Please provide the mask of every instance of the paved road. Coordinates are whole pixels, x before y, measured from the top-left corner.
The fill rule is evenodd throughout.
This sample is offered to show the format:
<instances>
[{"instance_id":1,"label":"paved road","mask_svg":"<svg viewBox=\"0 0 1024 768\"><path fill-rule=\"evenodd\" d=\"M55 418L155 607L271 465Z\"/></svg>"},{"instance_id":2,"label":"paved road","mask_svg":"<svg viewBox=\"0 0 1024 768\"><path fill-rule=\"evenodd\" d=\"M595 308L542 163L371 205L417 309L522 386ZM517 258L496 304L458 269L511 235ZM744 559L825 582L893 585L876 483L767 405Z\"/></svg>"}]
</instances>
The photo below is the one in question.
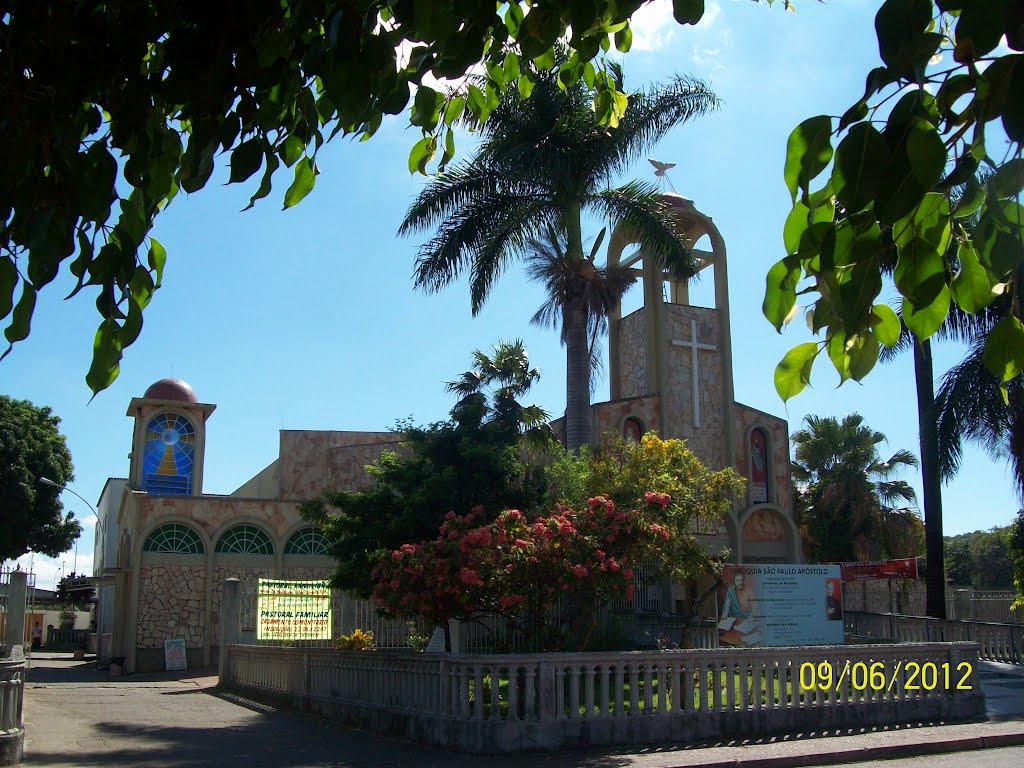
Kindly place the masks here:
<instances>
[{"instance_id":1,"label":"paved road","mask_svg":"<svg viewBox=\"0 0 1024 768\"><path fill-rule=\"evenodd\" d=\"M936 755L902 759L873 761L850 764L848 768L1020 768L1024 763L1024 747L1011 747L1013 748L992 749L958 753L947 755Z\"/></svg>"},{"instance_id":2,"label":"paved road","mask_svg":"<svg viewBox=\"0 0 1024 768\"><path fill-rule=\"evenodd\" d=\"M426 768L469 768L485 764L499 768L538 766L542 768L677 768L683 766L760 766L831 765L884 756L920 754L922 749L943 752L968 746L1024 745L1024 722L1017 721L920 728L903 728L838 737L766 740L754 743L735 743L707 748L649 748L641 752L613 751L584 751L484 759L387 740L312 717L247 705L219 694L214 688L217 679L184 673L114 678L84 662L35 657L26 690L26 765L65 768L84 766L131 766L139 768L196 768L203 765L224 768L390 768L394 766L422 766ZM999 768L1003 763L985 761L986 768ZM978 752L959 755L979 758Z\"/></svg>"}]
</instances>

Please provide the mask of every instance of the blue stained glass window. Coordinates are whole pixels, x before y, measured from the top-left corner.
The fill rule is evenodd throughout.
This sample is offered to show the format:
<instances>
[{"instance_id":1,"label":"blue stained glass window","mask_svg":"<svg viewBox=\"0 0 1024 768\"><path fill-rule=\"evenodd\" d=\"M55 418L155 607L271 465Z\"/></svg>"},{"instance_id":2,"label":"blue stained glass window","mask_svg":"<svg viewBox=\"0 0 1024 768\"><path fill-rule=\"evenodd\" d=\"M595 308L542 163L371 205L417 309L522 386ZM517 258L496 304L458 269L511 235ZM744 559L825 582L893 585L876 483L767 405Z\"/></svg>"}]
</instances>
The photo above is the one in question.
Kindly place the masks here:
<instances>
[{"instance_id":1,"label":"blue stained glass window","mask_svg":"<svg viewBox=\"0 0 1024 768\"><path fill-rule=\"evenodd\" d=\"M193 425L184 415L173 413L163 413L154 417L147 426L143 441L143 472L142 485L144 490L154 495L188 495L192 494L195 458L196 433Z\"/></svg>"}]
</instances>

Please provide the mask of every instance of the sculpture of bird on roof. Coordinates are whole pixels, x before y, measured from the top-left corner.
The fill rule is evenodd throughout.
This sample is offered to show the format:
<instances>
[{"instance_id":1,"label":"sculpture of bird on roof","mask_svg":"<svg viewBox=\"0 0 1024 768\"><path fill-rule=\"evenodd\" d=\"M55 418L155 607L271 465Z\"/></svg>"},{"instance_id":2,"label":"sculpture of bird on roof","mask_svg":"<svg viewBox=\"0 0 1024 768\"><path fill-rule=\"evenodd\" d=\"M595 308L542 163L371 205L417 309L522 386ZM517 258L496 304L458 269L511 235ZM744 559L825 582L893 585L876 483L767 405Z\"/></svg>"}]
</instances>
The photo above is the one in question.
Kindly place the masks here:
<instances>
[{"instance_id":1,"label":"sculpture of bird on roof","mask_svg":"<svg viewBox=\"0 0 1024 768\"><path fill-rule=\"evenodd\" d=\"M667 175L667 171L675 167L677 163L659 161L652 158L648 158L648 162L655 168L655 176L665 181L674 193L676 191L673 184Z\"/></svg>"}]
</instances>

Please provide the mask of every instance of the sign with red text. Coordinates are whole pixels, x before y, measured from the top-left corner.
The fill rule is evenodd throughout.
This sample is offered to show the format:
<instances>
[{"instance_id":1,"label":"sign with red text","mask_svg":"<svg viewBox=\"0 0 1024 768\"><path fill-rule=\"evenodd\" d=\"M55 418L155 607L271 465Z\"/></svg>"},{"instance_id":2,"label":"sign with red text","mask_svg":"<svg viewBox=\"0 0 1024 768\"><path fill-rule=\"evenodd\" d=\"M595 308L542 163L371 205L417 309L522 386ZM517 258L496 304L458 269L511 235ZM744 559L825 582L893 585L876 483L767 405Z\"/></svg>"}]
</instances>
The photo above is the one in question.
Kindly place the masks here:
<instances>
[{"instance_id":1,"label":"sign with red text","mask_svg":"<svg viewBox=\"0 0 1024 768\"><path fill-rule=\"evenodd\" d=\"M841 569L842 579L847 582L852 581L899 578L904 579L916 579L918 576L916 559L911 558L893 560L865 562L846 562L838 563Z\"/></svg>"},{"instance_id":2,"label":"sign with red text","mask_svg":"<svg viewBox=\"0 0 1024 768\"><path fill-rule=\"evenodd\" d=\"M331 591L328 581L298 581L260 578L258 582L257 603L257 640L329 640L332 636L331 607Z\"/></svg>"}]
</instances>

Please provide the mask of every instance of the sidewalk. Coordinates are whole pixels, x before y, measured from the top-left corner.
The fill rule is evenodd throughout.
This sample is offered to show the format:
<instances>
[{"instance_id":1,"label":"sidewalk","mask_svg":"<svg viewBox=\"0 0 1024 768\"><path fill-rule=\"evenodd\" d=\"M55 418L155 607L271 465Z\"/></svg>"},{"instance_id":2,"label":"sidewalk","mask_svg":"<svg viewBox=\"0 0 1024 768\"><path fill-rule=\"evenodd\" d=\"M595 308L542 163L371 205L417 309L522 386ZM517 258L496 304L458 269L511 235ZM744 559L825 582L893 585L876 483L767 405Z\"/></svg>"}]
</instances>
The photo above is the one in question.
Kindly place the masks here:
<instances>
[{"instance_id":1,"label":"sidewalk","mask_svg":"<svg viewBox=\"0 0 1024 768\"><path fill-rule=\"evenodd\" d=\"M389 768L421 765L425 768L476 768L483 760L500 768L539 766L546 768L675 768L694 766L760 768L823 765L1024 745L1024 718L1024 709L1024 668L985 664L980 676L987 695L992 689L994 713L1002 721L940 726L902 727L845 735L833 733L698 746L671 745L617 750L588 750L487 758L452 753L382 738L312 717L245 702L215 690L216 678L191 672L113 678L90 664L59 657L35 656L26 687L25 717L27 732L24 765L69 768L76 766L134 766L140 768L189 768L214 765L225 768Z\"/></svg>"}]
</instances>

